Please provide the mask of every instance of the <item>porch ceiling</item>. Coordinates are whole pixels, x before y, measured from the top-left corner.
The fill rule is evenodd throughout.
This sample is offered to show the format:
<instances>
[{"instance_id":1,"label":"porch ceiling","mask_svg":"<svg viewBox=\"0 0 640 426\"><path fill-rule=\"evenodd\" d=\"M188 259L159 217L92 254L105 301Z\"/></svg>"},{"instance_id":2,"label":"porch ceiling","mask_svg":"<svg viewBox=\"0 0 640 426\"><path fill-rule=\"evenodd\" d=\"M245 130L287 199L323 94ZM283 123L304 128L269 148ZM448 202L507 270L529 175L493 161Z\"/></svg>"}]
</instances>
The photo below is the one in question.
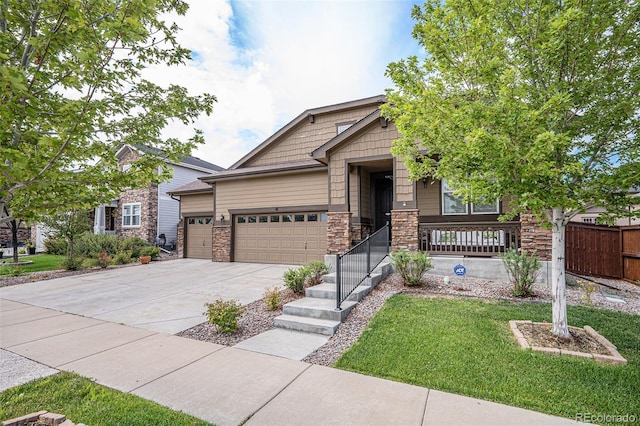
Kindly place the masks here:
<instances>
[{"instance_id":1,"label":"porch ceiling","mask_svg":"<svg viewBox=\"0 0 640 426\"><path fill-rule=\"evenodd\" d=\"M361 161L349 163L353 166L361 166L367 171L372 173L389 171L393 170L393 158L385 159L370 161Z\"/></svg>"}]
</instances>

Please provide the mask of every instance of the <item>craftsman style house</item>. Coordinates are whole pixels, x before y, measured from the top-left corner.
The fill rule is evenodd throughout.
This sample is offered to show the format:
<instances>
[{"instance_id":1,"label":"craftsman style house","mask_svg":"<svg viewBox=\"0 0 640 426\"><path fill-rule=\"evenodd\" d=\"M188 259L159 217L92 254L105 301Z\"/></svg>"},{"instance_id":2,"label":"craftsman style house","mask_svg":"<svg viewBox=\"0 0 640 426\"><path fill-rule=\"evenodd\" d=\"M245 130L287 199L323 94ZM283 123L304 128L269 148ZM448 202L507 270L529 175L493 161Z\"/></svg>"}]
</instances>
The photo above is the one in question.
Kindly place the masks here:
<instances>
[{"instance_id":1,"label":"craftsman style house","mask_svg":"<svg viewBox=\"0 0 640 426\"><path fill-rule=\"evenodd\" d=\"M466 204L456 197L446 183L429 179L417 182L411 181L401 159L392 157L390 149L393 140L399 137L396 127L380 115L379 106L387 100L383 95L306 110L226 170L210 175L170 192L181 200L181 226L178 232L178 248L185 257L210 258L214 261L236 261L292 264L324 259L324 255L344 252L355 242L391 222L392 249L426 250L436 254L456 254L476 256L494 256L508 247L540 243L532 235L536 228L530 224L523 226L520 221L501 223L496 220L507 207L500 199L481 205Z\"/></svg>"}]
</instances>

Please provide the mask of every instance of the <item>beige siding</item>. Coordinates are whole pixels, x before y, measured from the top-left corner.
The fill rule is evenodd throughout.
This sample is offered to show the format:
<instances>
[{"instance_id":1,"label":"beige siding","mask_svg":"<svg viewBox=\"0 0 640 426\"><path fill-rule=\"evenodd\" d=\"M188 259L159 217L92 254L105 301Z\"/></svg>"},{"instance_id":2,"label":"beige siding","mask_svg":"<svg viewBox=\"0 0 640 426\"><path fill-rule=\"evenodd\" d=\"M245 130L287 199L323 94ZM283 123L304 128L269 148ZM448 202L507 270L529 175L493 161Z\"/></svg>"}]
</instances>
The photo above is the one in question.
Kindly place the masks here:
<instances>
[{"instance_id":1,"label":"beige siding","mask_svg":"<svg viewBox=\"0 0 640 426\"><path fill-rule=\"evenodd\" d=\"M394 158L395 164L394 189L395 199L399 202L410 202L414 200L414 190L415 186L414 182L409 180L409 173L403 162L400 158Z\"/></svg>"},{"instance_id":2,"label":"beige siding","mask_svg":"<svg viewBox=\"0 0 640 426\"><path fill-rule=\"evenodd\" d=\"M330 140L337 135L337 131L336 124L340 123L360 120L377 109L376 105L362 108L330 114L315 115L314 124L305 119L300 124L281 139L272 143L270 147L255 158L246 163L243 167L257 166L304 160L309 160L309 153Z\"/></svg>"},{"instance_id":3,"label":"beige siding","mask_svg":"<svg viewBox=\"0 0 640 426\"><path fill-rule=\"evenodd\" d=\"M417 185L417 198L419 213L420 216L433 216L440 215L440 181L429 178L425 187L420 180Z\"/></svg>"},{"instance_id":4,"label":"beige siding","mask_svg":"<svg viewBox=\"0 0 640 426\"><path fill-rule=\"evenodd\" d=\"M358 172L357 167L353 167L353 169L349 175L349 183L350 191L349 189L350 201L350 210L353 216L359 216L359 210L358 201L359 197L358 188Z\"/></svg>"},{"instance_id":5,"label":"beige siding","mask_svg":"<svg viewBox=\"0 0 640 426\"><path fill-rule=\"evenodd\" d=\"M180 196L181 212L183 216L192 213L196 213L213 212L213 192L206 194L196 194L182 195Z\"/></svg>"},{"instance_id":6,"label":"beige siding","mask_svg":"<svg viewBox=\"0 0 640 426\"><path fill-rule=\"evenodd\" d=\"M273 176L227 181L220 181L216 183L216 218L223 214L228 218L230 209L253 209L260 208L327 205L327 175L325 171L319 172Z\"/></svg>"},{"instance_id":7,"label":"beige siding","mask_svg":"<svg viewBox=\"0 0 640 426\"><path fill-rule=\"evenodd\" d=\"M336 205L345 203L345 172L345 160L385 155L390 155L390 149L392 140L396 139L400 136L392 122L386 128L376 125L371 130L356 138L331 155L331 194L330 203Z\"/></svg>"}]
</instances>

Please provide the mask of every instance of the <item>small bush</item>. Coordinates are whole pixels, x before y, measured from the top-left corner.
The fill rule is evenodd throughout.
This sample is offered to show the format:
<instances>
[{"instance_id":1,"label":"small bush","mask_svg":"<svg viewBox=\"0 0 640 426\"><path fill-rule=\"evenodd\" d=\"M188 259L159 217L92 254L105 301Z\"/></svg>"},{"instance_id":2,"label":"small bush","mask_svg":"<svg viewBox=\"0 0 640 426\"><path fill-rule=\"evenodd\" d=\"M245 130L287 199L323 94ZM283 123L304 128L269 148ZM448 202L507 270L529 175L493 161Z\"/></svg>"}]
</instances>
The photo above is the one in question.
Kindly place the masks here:
<instances>
[{"instance_id":1,"label":"small bush","mask_svg":"<svg viewBox=\"0 0 640 426\"><path fill-rule=\"evenodd\" d=\"M314 286L320 284L324 275L329 273L329 268L324 262L316 261L308 263L307 268L309 268L309 273L306 284L308 286Z\"/></svg>"},{"instance_id":2,"label":"small bush","mask_svg":"<svg viewBox=\"0 0 640 426\"><path fill-rule=\"evenodd\" d=\"M130 251L121 251L117 253L113 259L113 263L120 265L131 263L133 260L132 252Z\"/></svg>"},{"instance_id":3,"label":"small bush","mask_svg":"<svg viewBox=\"0 0 640 426\"><path fill-rule=\"evenodd\" d=\"M597 289L597 285L593 282L588 280L584 280L578 279L577 283L581 288L584 293L582 297L582 301L587 305L592 306L593 304L592 295Z\"/></svg>"},{"instance_id":4,"label":"small bush","mask_svg":"<svg viewBox=\"0 0 640 426\"><path fill-rule=\"evenodd\" d=\"M143 247L140 251L140 256L150 256L152 260L156 260L160 254L160 250L158 247L152 246L145 246L147 247Z\"/></svg>"},{"instance_id":5,"label":"small bush","mask_svg":"<svg viewBox=\"0 0 640 426\"><path fill-rule=\"evenodd\" d=\"M94 234L86 231L76 243L76 253L83 256L97 258L101 252L105 252L110 256L115 256L118 251L118 242L119 240L117 236L108 234Z\"/></svg>"},{"instance_id":6,"label":"small bush","mask_svg":"<svg viewBox=\"0 0 640 426\"><path fill-rule=\"evenodd\" d=\"M512 292L515 297L527 297L533 295L533 291L532 287L539 273L540 261L537 259L535 250L530 256L525 252L519 253L513 249L508 249L501 257L514 287Z\"/></svg>"},{"instance_id":7,"label":"small bush","mask_svg":"<svg viewBox=\"0 0 640 426\"><path fill-rule=\"evenodd\" d=\"M80 257L76 257L72 258L71 257L67 257L62 261L61 266L64 269L70 271L74 271L82 269L83 265L84 259Z\"/></svg>"},{"instance_id":8,"label":"small bush","mask_svg":"<svg viewBox=\"0 0 640 426\"><path fill-rule=\"evenodd\" d=\"M16 265L14 266L8 266L3 268L3 274L9 275L10 276L15 277L23 275L23 271L21 266L20 265Z\"/></svg>"},{"instance_id":9,"label":"small bush","mask_svg":"<svg viewBox=\"0 0 640 426\"><path fill-rule=\"evenodd\" d=\"M210 324L217 326L220 332L227 334L235 332L238 326L238 321L244 311L244 307L236 300L231 300L225 301L221 299L218 299L212 303L205 304L207 311L204 313L207 317Z\"/></svg>"},{"instance_id":10,"label":"small bush","mask_svg":"<svg viewBox=\"0 0 640 426\"><path fill-rule=\"evenodd\" d=\"M136 259L141 256L141 252L144 247L148 246L148 243L138 237L123 237L118 240L118 252L127 251L131 253L131 257Z\"/></svg>"},{"instance_id":11,"label":"small bush","mask_svg":"<svg viewBox=\"0 0 640 426\"><path fill-rule=\"evenodd\" d=\"M97 256L99 266L104 269L109 265L112 259L106 251L102 251L98 253L98 258Z\"/></svg>"},{"instance_id":12,"label":"small bush","mask_svg":"<svg viewBox=\"0 0 640 426\"><path fill-rule=\"evenodd\" d=\"M68 243L64 238L58 237L48 237L44 242L45 250L48 254L59 255L67 255L69 247L68 248Z\"/></svg>"},{"instance_id":13,"label":"small bush","mask_svg":"<svg viewBox=\"0 0 640 426\"><path fill-rule=\"evenodd\" d=\"M403 250L392 253L391 256L392 262L395 269L402 278L404 285L409 286L420 286L423 282L423 277L426 272L433 267L431 258L427 252L418 251L416 252L410 252Z\"/></svg>"},{"instance_id":14,"label":"small bush","mask_svg":"<svg viewBox=\"0 0 640 426\"><path fill-rule=\"evenodd\" d=\"M287 287L291 289L294 293L298 294L302 294L304 292L305 284L311 272L309 266L300 266L295 268L291 268L285 271L283 275L283 279Z\"/></svg>"},{"instance_id":15,"label":"small bush","mask_svg":"<svg viewBox=\"0 0 640 426\"><path fill-rule=\"evenodd\" d=\"M274 311L279 308L282 301L280 290L277 286L272 288L266 288L263 297L265 305L269 311Z\"/></svg>"}]
</instances>

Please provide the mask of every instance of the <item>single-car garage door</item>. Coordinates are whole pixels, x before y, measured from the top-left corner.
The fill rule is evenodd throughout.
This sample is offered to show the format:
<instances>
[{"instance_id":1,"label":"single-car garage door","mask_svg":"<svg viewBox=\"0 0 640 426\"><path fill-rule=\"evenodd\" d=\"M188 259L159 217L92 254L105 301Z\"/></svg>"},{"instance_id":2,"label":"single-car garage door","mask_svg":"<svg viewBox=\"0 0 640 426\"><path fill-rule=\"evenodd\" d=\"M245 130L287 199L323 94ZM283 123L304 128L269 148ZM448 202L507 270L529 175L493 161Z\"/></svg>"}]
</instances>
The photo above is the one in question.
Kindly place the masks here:
<instances>
[{"instance_id":1,"label":"single-car garage door","mask_svg":"<svg viewBox=\"0 0 640 426\"><path fill-rule=\"evenodd\" d=\"M303 212L305 213L235 215L234 220L235 224L234 251L234 260L241 262L275 263L286 264L301 264L313 261L323 260L326 253L327 225L327 215L323 212Z\"/></svg>"},{"instance_id":2,"label":"single-car garage door","mask_svg":"<svg viewBox=\"0 0 640 426\"><path fill-rule=\"evenodd\" d=\"M212 217L191 217L186 220L187 224L186 229L186 257L190 258L211 259L212 257Z\"/></svg>"}]
</instances>

